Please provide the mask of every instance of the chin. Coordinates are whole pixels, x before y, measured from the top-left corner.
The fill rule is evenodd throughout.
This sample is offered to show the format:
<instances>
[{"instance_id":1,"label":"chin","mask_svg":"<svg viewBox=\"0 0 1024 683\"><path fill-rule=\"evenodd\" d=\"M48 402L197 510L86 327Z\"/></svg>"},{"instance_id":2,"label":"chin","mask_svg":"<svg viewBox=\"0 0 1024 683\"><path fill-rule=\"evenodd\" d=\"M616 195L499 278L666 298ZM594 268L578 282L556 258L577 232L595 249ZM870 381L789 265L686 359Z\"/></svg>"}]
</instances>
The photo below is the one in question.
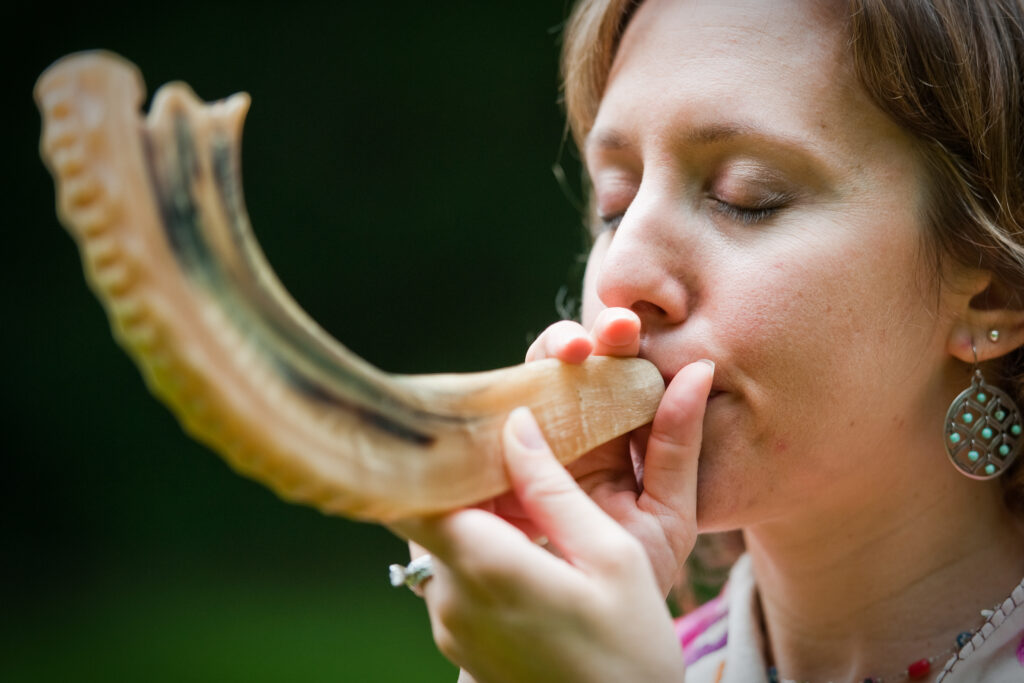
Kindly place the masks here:
<instances>
[{"instance_id":1,"label":"chin","mask_svg":"<svg viewBox=\"0 0 1024 683\"><path fill-rule=\"evenodd\" d=\"M700 464L698 468L697 503L697 524L699 533L715 533L737 530L753 522L756 515L751 486L755 486L759 490L764 490L763 481L760 485L750 481L749 472L734 466L724 466L711 454L702 452Z\"/></svg>"}]
</instances>

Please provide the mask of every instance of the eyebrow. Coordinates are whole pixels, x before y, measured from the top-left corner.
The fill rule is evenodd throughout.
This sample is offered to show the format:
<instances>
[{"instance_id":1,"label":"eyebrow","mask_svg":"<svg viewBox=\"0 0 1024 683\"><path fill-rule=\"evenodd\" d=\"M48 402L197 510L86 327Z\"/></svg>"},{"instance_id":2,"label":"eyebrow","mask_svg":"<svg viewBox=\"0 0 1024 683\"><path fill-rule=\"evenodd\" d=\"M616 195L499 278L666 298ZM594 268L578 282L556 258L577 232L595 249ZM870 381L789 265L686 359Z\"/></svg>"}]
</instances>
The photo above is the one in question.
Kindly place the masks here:
<instances>
[{"instance_id":1,"label":"eyebrow","mask_svg":"<svg viewBox=\"0 0 1024 683\"><path fill-rule=\"evenodd\" d=\"M716 145L726 145L735 140L741 140L776 158L789 158L794 173L798 170L807 183L817 186L822 191L831 188L839 171L826 147L814 139L804 137L796 132L767 128L754 122L730 121L698 124L683 133L679 141L682 145L692 147L712 147ZM638 146L638 140L623 130L609 127L592 130L585 140L584 162L593 161L592 154L626 151L632 153Z\"/></svg>"},{"instance_id":2,"label":"eyebrow","mask_svg":"<svg viewBox=\"0 0 1024 683\"><path fill-rule=\"evenodd\" d=\"M587 136L585 142L585 148L599 147L608 150L615 150L628 149L634 145L627 135L617 130L604 128L596 131L592 130Z\"/></svg>"},{"instance_id":3,"label":"eyebrow","mask_svg":"<svg viewBox=\"0 0 1024 683\"><path fill-rule=\"evenodd\" d=\"M756 138L782 146L808 148L812 146L806 141L798 137L773 132L753 124L737 123L711 123L698 126L686 133L684 140L687 145L709 145L723 143L739 137L747 137ZM599 129L588 135L585 144L586 148L598 148L610 151L629 149L635 146L633 141L627 134L615 129Z\"/></svg>"},{"instance_id":4,"label":"eyebrow","mask_svg":"<svg viewBox=\"0 0 1024 683\"><path fill-rule=\"evenodd\" d=\"M705 145L725 142L738 137L748 136L759 137L776 137L772 135L766 135L765 131L755 126L742 124L710 124L704 126L700 126L686 135L686 141L691 144L700 144Z\"/></svg>"}]
</instances>

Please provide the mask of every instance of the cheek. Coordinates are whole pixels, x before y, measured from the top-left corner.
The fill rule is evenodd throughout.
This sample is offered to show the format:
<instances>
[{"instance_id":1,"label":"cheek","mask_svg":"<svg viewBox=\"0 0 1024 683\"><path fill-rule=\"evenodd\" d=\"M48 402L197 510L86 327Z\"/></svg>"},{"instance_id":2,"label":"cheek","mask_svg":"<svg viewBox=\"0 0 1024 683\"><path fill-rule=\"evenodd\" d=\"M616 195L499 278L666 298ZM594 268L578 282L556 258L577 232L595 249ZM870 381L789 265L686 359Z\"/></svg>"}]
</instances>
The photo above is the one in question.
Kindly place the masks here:
<instances>
[{"instance_id":1,"label":"cheek","mask_svg":"<svg viewBox=\"0 0 1024 683\"><path fill-rule=\"evenodd\" d=\"M847 246L833 259L822 248L819 259L778 259L752 271L734 272L729 285L718 287L707 315L715 320L715 336L725 349L736 378L739 395L705 420L705 445L699 470L703 519L710 525L749 509L765 510L809 490L834 491L835 486L854 485L891 467L886 459L870 457L872 453L909 451L912 445L900 428L907 419L914 425L920 416L911 413L918 402L907 387L926 385L932 359L941 356L943 333L922 301L914 271L914 243L908 242L899 254Z\"/></svg>"},{"instance_id":2,"label":"cheek","mask_svg":"<svg viewBox=\"0 0 1024 683\"><path fill-rule=\"evenodd\" d=\"M807 366L808 356L821 341L817 338L825 332L825 327L839 319L850 319L838 311L834 293L820 287L816 272L798 259L762 261L748 258L744 260L736 259L732 263L746 263L751 267L734 268L716 278L716 286L709 288L706 298L706 310L700 312L712 321L714 336L727 351L731 361L741 367L745 376L757 378L771 368L785 368L784 376Z\"/></svg>"},{"instance_id":3,"label":"cheek","mask_svg":"<svg viewBox=\"0 0 1024 683\"><path fill-rule=\"evenodd\" d=\"M722 278L713 299L719 310L708 314L715 318L716 333L727 336L737 364L757 363L762 367L750 369L750 376L775 377L777 391L794 397L815 395L821 383L837 386L857 386L870 377L878 378L894 355L902 355L913 336L921 336L923 322L930 318L923 313L915 271L917 247L911 225L900 229L882 230L858 225L822 223L817 225L818 239L785 240L780 248L763 250L756 258L738 256L731 261L745 265ZM886 238L871 240L879 234Z\"/></svg>"}]
</instances>

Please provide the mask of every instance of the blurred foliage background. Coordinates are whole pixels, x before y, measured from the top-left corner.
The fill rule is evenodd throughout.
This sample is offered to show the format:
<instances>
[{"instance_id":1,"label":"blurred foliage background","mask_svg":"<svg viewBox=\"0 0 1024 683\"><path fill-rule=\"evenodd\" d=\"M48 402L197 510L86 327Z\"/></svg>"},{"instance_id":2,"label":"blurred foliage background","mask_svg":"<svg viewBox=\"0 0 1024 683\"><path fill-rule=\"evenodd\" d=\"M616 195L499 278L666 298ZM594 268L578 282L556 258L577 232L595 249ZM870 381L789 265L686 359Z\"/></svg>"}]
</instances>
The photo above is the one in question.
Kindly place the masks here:
<instances>
[{"instance_id":1,"label":"blurred foliage background","mask_svg":"<svg viewBox=\"0 0 1024 683\"><path fill-rule=\"evenodd\" d=\"M266 489L233 473L217 456L188 439L167 409L150 397L136 368L112 340L105 315L84 281L78 251L55 217L53 184L38 157L39 117L30 94L36 77L59 56L82 49L107 48L137 63L151 92L168 81L184 80L206 101L244 90L253 97L242 146L246 199L258 238L283 283L316 320L354 351L385 370L408 373L482 370L518 363L532 337L557 317L555 299L560 286L577 287L584 241L577 207L579 160L564 136L556 76L560 32L568 7L560 0L512 3L457 2L164 4L24 3L5 11L9 29L25 47L8 63L6 105L15 122L7 143L8 193L2 266L5 289L4 453L0 681L452 681L456 671L435 650L421 601L387 584L387 563L407 558L404 545L380 527L335 518L282 502ZM555 180L554 165L562 166L572 188Z\"/></svg>"}]
</instances>

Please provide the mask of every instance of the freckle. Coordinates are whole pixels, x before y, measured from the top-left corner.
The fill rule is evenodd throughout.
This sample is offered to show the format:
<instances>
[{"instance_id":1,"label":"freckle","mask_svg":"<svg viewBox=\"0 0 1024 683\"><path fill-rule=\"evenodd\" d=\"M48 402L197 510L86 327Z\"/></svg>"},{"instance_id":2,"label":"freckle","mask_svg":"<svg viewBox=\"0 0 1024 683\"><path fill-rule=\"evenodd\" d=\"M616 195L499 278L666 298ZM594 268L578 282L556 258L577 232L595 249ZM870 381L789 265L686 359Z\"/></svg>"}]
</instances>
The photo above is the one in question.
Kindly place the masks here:
<instances>
[{"instance_id":1,"label":"freckle","mask_svg":"<svg viewBox=\"0 0 1024 683\"><path fill-rule=\"evenodd\" d=\"M849 423L849 427L853 428L855 425L855 420L851 420Z\"/></svg>"}]
</instances>

